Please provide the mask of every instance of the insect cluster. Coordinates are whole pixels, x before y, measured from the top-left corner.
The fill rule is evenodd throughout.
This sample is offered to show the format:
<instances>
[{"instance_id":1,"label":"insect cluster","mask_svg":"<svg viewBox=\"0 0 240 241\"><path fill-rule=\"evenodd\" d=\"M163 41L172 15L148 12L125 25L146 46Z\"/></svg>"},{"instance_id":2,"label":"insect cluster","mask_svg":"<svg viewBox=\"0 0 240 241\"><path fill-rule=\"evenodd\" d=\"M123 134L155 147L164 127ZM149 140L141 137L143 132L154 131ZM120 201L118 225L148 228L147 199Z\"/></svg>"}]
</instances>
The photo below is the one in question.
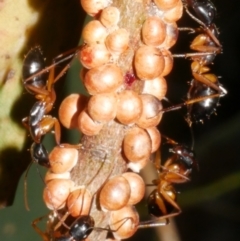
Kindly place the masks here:
<instances>
[{"instance_id":1,"label":"insect cluster","mask_svg":"<svg viewBox=\"0 0 240 241\"><path fill-rule=\"evenodd\" d=\"M44 203L52 211L48 217L47 228L44 233L36 226L40 218L33 222L33 226L45 241L78 241L86 239L107 240L107 233L111 233L116 240L129 238L140 228L144 228L167 225L169 218L179 214L182 210L177 203L174 185L189 181L192 169L197 166L193 151L189 148L163 135L164 140L172 146L170 156L162 165L157 155L153 163L159 178L152 181L156 188L149 196L147 202L149 213L156 218L145 221L140 220L138 213L134 206L144 197L146 184L138 173L151 160L151 155L159 149L161 142L161 135L157 128L165 112L187 106L187 121L189 125L211 115L218 103L218 99L227 92L220 84L216 76L210 72L209 66L217 54L221 53L221 46L218 40L218 31L214 24L215 8L211 1L181 0L128 1L90 0L81 0L82 7L93 19L84 27L82 35L84 44L75 50L70 51L70 55L77 55L83 67L80 75L83 83L90 96L72 94L64 99L59 110L59 119L64 127L78 129L83 135L80 143L76 145L61 144L60 125L58 119L47 114L52 110L56 97L53 84L68 70L69 64L55 77L54 66L68 58L68 52L55 58L52 65L45 68L42 54L39 47L31 49L24 61L23 76L25 89L38 100L31 109L28 117L22 121L29 131L32 139L31 156L33 161L48 168L44 181L46 185L43 194ZM192 60L191 68L193 77L186 102L164 109L161 100L166 96L167 86L165 76L169 74L173 66L173 57L184 57ZM180 29L199 33L189 47L197 52L174 55L168 50L176 43ZM178 28L176 22L184 12L200 25L200 29ZM49 155L42 143L42 138L54 128L56 146Z\"/></svg>"}]
</instances>

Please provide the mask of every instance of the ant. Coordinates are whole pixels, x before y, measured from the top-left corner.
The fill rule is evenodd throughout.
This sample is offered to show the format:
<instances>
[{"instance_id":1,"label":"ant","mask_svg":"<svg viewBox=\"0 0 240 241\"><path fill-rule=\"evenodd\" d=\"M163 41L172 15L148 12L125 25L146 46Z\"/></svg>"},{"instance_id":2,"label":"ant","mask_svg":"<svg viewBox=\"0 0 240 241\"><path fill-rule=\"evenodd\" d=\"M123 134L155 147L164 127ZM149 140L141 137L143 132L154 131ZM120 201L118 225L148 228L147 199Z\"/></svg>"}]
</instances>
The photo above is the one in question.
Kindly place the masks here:
<instances>
[{"instance_id":1,"label":"ant","mask_svg":"<svg viewBox=\"0 0 240 241\"><path fill-rule=\"evenodd\" d=\"M35 220L34 220L32 224L37 233L42 237L44 241L48 241L52 240L57 241L82 241L86 239L92 232L93 230L100 231L114 232L118 230L112 230L109 228L95 227L95 222L92 216L88 215L82 215L75 219L72 223L68 228L66 224L63 226L66 226L68 230L66 234L61 234L62 232L55 230L61 227L62 229L63 227L61 226L55 227L51 235L52 236L53 235L54 237L50 237L50 233L44 233L38 228L36 224L42 219L42 217ZM50 226L55 222L54 218L50 217L52 221L51 222L49 226L49 228L53 228ZM72 216L71 218L70 216L68 221L72 220ZM125 223L123 222L118 229ZM125 220L124 221L128 221L128 218Z\"/></svg>"},{"instance_id":2,"label":"ant","mask_svg":"<svg viewBox=\"0 0 240 241\"><path fill-rule=\"evenodd\" d=\"M114 230L109 227L107 228L99 227L95 227L95 222L92 216L88 215L80 215L69 227L63 222L70 221L65 219L64 221L62 220L58 221L62 224L58 225L58 224L53 227L52 225L55 224L52 220L51 225L51 226L48 227L52 230L49 230L45 233L40 230L37 226L37 222L39 222L42 218L42 217L37 219L33 221L32 225L38 234L42 237L44 241L49 241L53 239L55 241L82 241L86 239L92 232L93 230L98 231L106 231L109 233L113 233L117 231L124 225L124 223L130 219L134 224L134 221L132 217L127 217L121 220L119 220L119 226L118 228ZM162 223L157 223L152 220L148 221L140 222L134 227L141 228L148 228L160 226L164 226L168 224L168 222ZM69 216L68 217L71 221L73 217ZM67 228L67 233L65 228Z\"/></svg>"},{"instance_id":3,"label":"ant","mask_svg":"<svg viewBox=\"0 0 240 241\"><path fill-rule=\"evenodd\" d=\"M55 82L59 80L69 67L71 64L67 64L55 78L55 66L60 63L65 61L76 55L77 48L66 52L54 58L52 65L46 67L44 58L40 47L36 46L29 51L24 59L22 71L23 81L22 81L26 91L35 96L38 101L34 104L30 111L29 116L24 118L22 121L23 125L29 130L31 138L33 139L33 143L30 149L31 158L33 162L37 163L42 166L49 168L50 166L48 157L48 153L45 147L42 143L42 140L45 134L49 132L54 126L55 139L57 144L63 147L71 145L60 145L60 125L58 120L54 117L47 115L52 109L56 99L56 94L54 88ZM25 188L25 205L28 211L29 209L27 202L26 193L27 186L26 182L27 174L32 162L31 162L26 171L24 184ZM70 54L67 57L63 58L66 54ZM49 75L46 74L49 70Z\"/></svg>"},{"instance_id":4,"label":"ant","mask_svg":"<svg viewBox=\"0 0 240 241\"><path fill-rule=\"evenodd\" d=\"M75 48L61 54L54 58L52 65L46 67L42 52L39 46L36 46L29 51L26 56L24 60L22 72L23 80L23 84L25 88L30 94L35 95L35 97L38 101L34 104L30 111L29 116L24 118L22 121L23 125L28 129L33 140L35 144L41 151L43 154L45 147L42 145L36 145L37 143L40 144L44 135L49 132L54 126L55 139L57 144L60 145L60 125L58 120L54 117L47 115L52 109L56 99L56 94L54 88L54 84L60 79L70 66L68 63L55 78L55 66L75 56L79 50L82 46ZM39 163L41 166L41 161L37 160L34 156L35 154L32 150L31 153L32 159ZM33 148L31 149L37 152L37 148ZM46 73L49 71L48 78Z\"/></svg>"},{"instance_id":5,"label":"ant","mask_svg":"<svg viewBox=\"0 0 240 241\"><path fill-rule=\"evenodd\" d=\"M55 79L54 74L54 67L50 70L48 79L45 73L36 75L36 77L34 74L44 69L45 65L44 59L39 45L29 51L24 60L23 68L22 72L23 78L23 83L25 88L29 93L33 94L38 101L35 103L30 111L29 116L24 118L22 121L25 127L29 129L30 134L32 138L35 143L40 143L43 135L50 131L54 126L55 130L55 138L58 145L60 144L60 125L57 119L53 117L45 114L50 112L56 99L56 95L55 91L53 87L54 83L64 74L69 67L68 64Z\"/></svg>"},{"instance_id":6,"label":"ant","mask_svg":"<svg viewBox=\"0 0 240 241\"><path fill-rule=\"evenodd\" d=\"M159 223L153 222L153 220L141 222L136 223L133 217L126 217L118 221L120 225L116 229L112 229L109 227L105 228L101 227L95 227L95 222L93 218L90 214L86 215L81 215L72 222L73 218L66 209L60 210L53 210L49 216L48 225L48 230L45 232L41 231L37 226L37 224L43 217L37 219L33 221L32 225L38 234L42 237L44 241L48 241L52 240L57 241L83 241L91 234L93 230L100 231L106 231L109 233L113 233L118 231L126 221L132 220L132 224L135 225L135 228L146 228L159 226L163 226L168 224L168 222L163 223ZM112 170L111 171L105 181L107 181L109 177ZM94 196L101 188L95 192ZM91 201L93 203L93 197ZM60 214L64 214L61 217Z\"/></svg>"},{"instance_id":7,"label":"ant","mask_svg":"<svg viewBox=\"0 0 240 241\"><path fill-rule=\"evenodd\" d=\"M108 231L113 231L108 228L95 227L95 222L92 216L88 215L82 215L76 218L72 216L66 208L60 210L56 210L53 204L54 210L48 216L48 221L47 230L48 231L44 232L37 227L37 223L43 219L43 216L37 219L32 222L32 225L36 232L42 237L44 241L48 241L52 240L57 241L78 241L85 240L90 234L93 230ZM113 164L109 173L106 178L105 182L103 184L107 181L113 170L114 166ZM93 181L91 180L83 186L87 186ZM96 191L93 195L91 201L91 205L93 201L93 196L99 191ZM99 171L103 166L105 162L102 162ZM51 193L49 193L50 197L51 199ZM76 198L76 202L77 200L79 198ZM47 188L47 183L46 186Z\"/></svg>"},{"instance_id":8,"label":"ant","mask_svg":"<svg viewBox=\"0 0 240 241\"><path fill-rule=\"evenodd\" d=\"M193 40L190 46L191 49L199 52L197 53L191 53L179 55L175 55L175 57L191 57L192 60L201 63L201 66L208 65L212 63L216 55L222 52L222 47L219 42L218 37L219 33L213 21L216 14L216 8L213 3L209 0L202 1L194 0L184 0L184 6L188 15L202 27L200 30L201 33ZM185 30L193 32L199 31L199 29L187 28L180 28L180 30ZM194 74L200 69L195 66L191 68ZM189 10L188 7L192 8L197 16L196 18ZM204 73L209 70L203 71ZM215 89L218 90L220 89Z\"/></svg>"},{"instance_id":9,"label":"ant","mask_svg":"<svg viewBox=\"0 0 240 241\"><path fill-rule=\"evenodd\" d=\"M89 215L82 215L74 221L70 227L69 231L67 236L63 236L56 238L55 237L55 241L72 241L72 240L76 241L80 241L84 240L90 235L93 230L106 231L112 231L112 230L105 228L94 227L95 223L94 219Z\"/></svg>"},{"instance_id":10,"label":"ant","mask_svg":"<svg viewBox=\"0 0 240 241\"><path fill-rule=\"evenodd\" d=\"M109 229L101 228L95 228L94 226L95 222L93 218L89 215L82 215L73 222L69 228L68 226L68 233L67 235L63 235L58 232L54 229L52 234L55 236L53 240L56 241L73 241L71 240L77 241L81 241L87 238L94 229L103 230L109 231L107 230ZM36 223L42 219L42 216L41 218L34 220L32 224L37 233L40 234L44 241L48 241L52 240L52 237L48 237L50 236L46 234L48 233L44 233L37 227ZM55 218L53 214L49 215L49 217L51 221L49 224L51 225L47 226L51 229L56 220L53 218Z\"/></svg>"},{"instance_id":11,"label":"ant","mask_svg":"<svg viewBox=\"0 0 240 241\"><path fill-rule=\"evenodd\" d=\"M184 183L190 180L189 177L192 171L193 167L198 167L197 163L195 159L195 154L191 149L184 145L180 144L169 138L165 136L162 136L168 141L166 142L174 146L168 151L174 153L166 161L162 167L160 164L160 154L158 150L154 161L154 165L159 175L158 179L154 180L152 185L158 186L149 196L147 202L148 206L148 210L150 214L159 219L168 218L176 216L181 213L181 209L176 201L177 193L173 185L173 184ZM174 212L172 211L177 210Z\"/></svg>"},{"instance_id":12,"label":"ant","mask_svg":"<svg viewBox=\"0 0 240 241\"><path fill-rule=\"evenodd\" d=\"M201 33L192 42L190 46L191 49L197 51L197 53L178 54L172 55L175 57L183 57L187 58L189 57L193 60L191 67L193 78L190 83L190 87L187 96L187 101L181 105L177 105L178 107L186 105L188 110L186 120L189 124L191 126L193 122L202 122L205 117L209 118L212 114L216 112L216 109L219 104L219 99L227 94L227 90L220 84L217 76L213 73L209 73L210 69L208 65L212 64L213 60L215 59L216 55L222 52L222 47L218 40L218 31L213 21L216 14L216 8L210 0L201 1L195 0L185 0L184 4L187 14L201 26ZM191 28L183 28L183 30L191 30L191 32L196 32L196 30ZM190 7L195 13L197 17L194 16L189 10ZM194 102L191 104L191 99ZM166 109L171 110L171 107Z\"/></svg>"}]
</instances>

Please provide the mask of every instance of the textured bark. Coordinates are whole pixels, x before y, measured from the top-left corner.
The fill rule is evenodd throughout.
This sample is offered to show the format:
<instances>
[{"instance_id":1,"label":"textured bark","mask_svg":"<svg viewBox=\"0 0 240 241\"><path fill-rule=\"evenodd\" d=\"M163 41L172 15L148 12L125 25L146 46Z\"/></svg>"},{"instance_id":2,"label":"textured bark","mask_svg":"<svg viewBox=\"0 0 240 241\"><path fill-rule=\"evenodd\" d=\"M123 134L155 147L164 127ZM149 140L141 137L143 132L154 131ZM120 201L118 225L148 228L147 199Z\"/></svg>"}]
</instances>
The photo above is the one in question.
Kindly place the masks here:
<instances>
[{"instance_id":1,"label":"textured bark","mask_svg":"<svg viewBox=\"0 0 240 241\"><path fill-rule=\"evenodd\" d=\"M90 137L84 135L81 141L82 148L79 152L79 161L77 165L71 173L72 180L78 185L82 186L83 184L93 194L97 193L107 179L113 176L119 175L127 170L127 163L122 154L122 142L126 132L129 127L120 124L115 121L111 121L104 126L100 133L96 136ZM127 0L119 1L114 0L112 6L117 7L120 11L120 20L118 26L121 28L125 28L129 33L130 39L129 48L121 56L118 61L118 64L124 73L132 70L132 64L134 52L138 47L140 39L140 31L146 15L145 1L137 1ZM108 220L109 212L100 211L99 206L95 195L90 215L95 219L95 227L108 227ZM89 240L104 240L106 236L106 232L102 231L95 231L89 236ZM141 81L136 81L133 88L136 92L140 93L142 84Z\"/></svg>"}]
</instances>

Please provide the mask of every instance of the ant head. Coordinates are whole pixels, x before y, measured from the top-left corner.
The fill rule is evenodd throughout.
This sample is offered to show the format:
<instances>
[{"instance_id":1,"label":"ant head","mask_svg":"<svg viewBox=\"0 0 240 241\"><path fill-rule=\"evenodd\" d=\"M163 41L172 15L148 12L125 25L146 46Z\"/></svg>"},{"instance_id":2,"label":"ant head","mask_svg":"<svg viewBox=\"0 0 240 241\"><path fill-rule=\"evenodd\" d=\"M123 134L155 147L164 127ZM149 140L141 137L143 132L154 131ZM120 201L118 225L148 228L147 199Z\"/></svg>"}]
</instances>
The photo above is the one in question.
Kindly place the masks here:
<instances>
[{"instance_id":1,"label":"ant head","mask_svg":"<svg viewBox=\"0 0 240 241\"><path fill-rule=\"evenodd\" d=\"M188 147L184 145L176 145L169 149L170 153L171 152L178 155L178 156L180 160L179 160L188 170L192 170L193 166L197 167L198 165L195 159L195 154L193 150L192 150Z\"/></svg>"},{"instance_id":2,"label":"ant head","mask_svg":"<svg viewBox=\"0 0 240 241\"><path fill-rule=\"evenodd\" d=\"M196 0L187 0L188 5L192 7L192 8L195 12L197 16L205 25L210 26L212 23L216 15L216 8L213 3L209 0L200 1Z\"/></svg>"},{"instance_id":3,"label":"ant head","mask_svg":"<svg viewBox=\"0 0 240 241\"><path fill-rule=\"evenodd\" d=\"M77 241L80 241L86 239L90 234L94 228L94 225L95 223L93 219L90 215L84 215L82 216L81 216L77 219L75 221L71 226L70 230L69 231L70 235Z\"/></svg>"},{"instance_id":4,"label":"ant head","mask_svg":"<svg viewBox=\"0 0 240 241\"><path fill-rule=\"evenodd\" d=\"M42 166L49 168L50 166L48 155L48 153L45 147L42 143L35 143L35 142L31 145L30 152L33 162L35 162Z\"/></svg>"},{"instance_id":5,"label":"ant head","mask_svg":"<svg viewBox=\"0 0 240 241\"><path fill-rule=\"evenodd\" d=\"M88 215L82 215L73 222L69 228L69 230L68 235L63 235L53 239L56 241L70 241L72 240L77 241L81 241L86 239L90 234L94 228L94 221L92 217Z\"/></svg>"}]
</instances>

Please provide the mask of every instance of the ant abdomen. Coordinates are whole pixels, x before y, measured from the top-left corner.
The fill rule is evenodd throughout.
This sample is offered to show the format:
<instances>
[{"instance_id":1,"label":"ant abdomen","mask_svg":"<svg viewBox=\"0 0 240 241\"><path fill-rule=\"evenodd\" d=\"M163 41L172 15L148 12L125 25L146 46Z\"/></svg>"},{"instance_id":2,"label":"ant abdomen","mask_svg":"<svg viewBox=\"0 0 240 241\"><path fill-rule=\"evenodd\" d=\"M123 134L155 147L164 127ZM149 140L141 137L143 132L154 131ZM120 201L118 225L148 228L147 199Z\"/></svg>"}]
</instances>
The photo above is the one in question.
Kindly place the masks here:
<instances>
[{"instance_id":1,"label":"ant abdomen","mask_svg":"<svg viewBox=\"0 0 240 241\"><path fill-rule=\"evenodd\" d=\"M169 214L173 212L174 211L174 207L168 202L165 199L160 192L156 189L152 191L152 192L149 196L147 202L148 210L149 214L157 218L158 218L167 214ZM173 190L168 192L170 199L172 195L175 191Z\"/></svg>"},{"instance_id":2,"label":"ant abdomen","mask_svg":"<svg viewBox=\"0 0 240 241\"><path fill-rule=\"evenodd\" d=\"M213 3L209 0L200 1L196 0L187 0L187 4L194 10L197 16L202 22L208 26L211 25L216 15L216 8Z\"/></svg>"},{"instance_id":3,"label":"ant abdomen","mask_svg":"<svg viewBox=\"0 0 240 241\"><path fill-rule=\"evenodd\" d=\"M47 77L47 73L44 73L40 75L37 75L30 80L26 82L25 81L26 79L36 73L44 69L45 67L45 63L43 55L41 50L39 46L35 46L37 47L32 48L27 54L24 60L22 70L23 83L27 91L32 94L36 94L33 91L28 88L28 86L33 86L37 88L41 89L45 86L46 86Z\"/></svg>"},{"instance_id":4,"label":"ant abdomen","mask_svg":"<svg viewBox=\"0 0 240 241\"><path fill-rule=\"evenodd\" d=\"M217 98L207 98L201 101L188 106L188 111L187 116L186 118L191 120L193 122L203 122L204 119L209 117L216 112L216 109L219 103L219 100L220 96ZM188 95L189 95L189 99L192 99L201 96L211 96L212 94L216 94L217 92L211 88L198 82L199 81L193 81L192 84L193 85L190 89Z\"/></svg>"}]
</instances>

